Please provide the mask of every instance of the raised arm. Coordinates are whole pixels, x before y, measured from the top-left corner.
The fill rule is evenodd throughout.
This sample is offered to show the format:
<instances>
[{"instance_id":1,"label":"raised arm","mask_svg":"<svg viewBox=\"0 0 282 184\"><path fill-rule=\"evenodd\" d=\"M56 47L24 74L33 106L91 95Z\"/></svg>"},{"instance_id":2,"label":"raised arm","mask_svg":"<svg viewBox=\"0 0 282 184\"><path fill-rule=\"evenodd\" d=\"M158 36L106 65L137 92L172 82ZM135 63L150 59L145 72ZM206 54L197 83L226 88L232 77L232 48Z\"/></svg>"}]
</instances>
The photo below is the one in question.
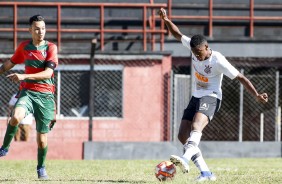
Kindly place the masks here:
<instances>
[{"instance_id":1,"label":"raised arm","mask_svg":"<svg viewBox=\"0 0 282 184\"><path fill-rule=\"evenodd\" d=\"M247 90L248 92L256 97L256 100L262 103L266 103L268 101L268 97L267 93L258 94L260 93L258 93L253 85L243 74L239 73L237 77L236 77L240 82Z\"/></svg>"},{"instance_id":2,"label":"raised arm","mask_svg":"<svg viewBox=\"0 0 282 184\"><path fill-rule=\"evenodd\" d=\"M181 41L181 38L183 34L182 34L178 28L172 21L168 19L165 9L161 8L159 11L159 14L162 20L164 20L164 22L168 29L175 38L179 41Z\"/></svg>"}]
</instances>

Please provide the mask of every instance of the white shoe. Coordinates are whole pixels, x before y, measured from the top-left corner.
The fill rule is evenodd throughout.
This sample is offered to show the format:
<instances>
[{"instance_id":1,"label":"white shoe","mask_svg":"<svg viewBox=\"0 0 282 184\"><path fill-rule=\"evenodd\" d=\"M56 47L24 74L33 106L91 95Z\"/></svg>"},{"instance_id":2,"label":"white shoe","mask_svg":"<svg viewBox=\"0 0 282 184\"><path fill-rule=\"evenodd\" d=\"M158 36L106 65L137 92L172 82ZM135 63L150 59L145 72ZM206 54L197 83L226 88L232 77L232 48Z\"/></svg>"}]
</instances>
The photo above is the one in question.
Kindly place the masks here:
<instances>
[{"instance_id":1,"label":"white shoe","mask_svg":"<svg viewBox=\"0 0 282 184\"><path fill-rule=\"evenodd\" d=\"M176 165L177 166L179 166L183 173L188 173L189 171L189 166L187 162L181 157L175 155L171 155L170 157L170 161Z\"/></svg>"},{"instance_id":2,"label":"white shoe","mask_svg":"<svg viewBox=\"0 0 282 184\"><path fill-rule=\"evenodd\" d=\"M216 181L216 177L212 172L210 176L204 176L201 174L196 180L196 182L211 181Z\"/></svg>"}]
</instances>

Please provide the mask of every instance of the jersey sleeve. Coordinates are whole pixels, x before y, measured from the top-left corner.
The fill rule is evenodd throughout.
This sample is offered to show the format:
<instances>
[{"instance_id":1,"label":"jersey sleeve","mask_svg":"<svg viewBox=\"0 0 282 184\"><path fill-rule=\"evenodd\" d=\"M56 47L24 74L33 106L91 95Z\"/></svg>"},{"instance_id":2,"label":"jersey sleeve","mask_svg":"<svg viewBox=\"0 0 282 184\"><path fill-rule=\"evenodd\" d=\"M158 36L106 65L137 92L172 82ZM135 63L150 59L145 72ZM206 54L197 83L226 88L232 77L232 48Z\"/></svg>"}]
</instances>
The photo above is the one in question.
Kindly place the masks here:
<instances>
[{"instance_id":1,"label":"jersey sleeve","mask_svg":"<svg viewBox=\"0 0 282 184\"><path fill-rule=\"evenodd\" d=\"M220 73L222 73L228 77L233 80L234 78L238 76L239 72L234 66L230 64L226 58L222 55L221 54L217 56L218 58L217 68Z\"/></svg>"},{"instance_id":2,"label":"jersey sleeve","mask_svg":"<svg viewBox=\"0 0 282 184\"><path fill-rule=\"evenodd\" d=\"M183 45L184 46L188 48L190 51L190 44L191 38L188 37L184 35L181 37L181 41Z\"/></svg>"},{"instance_id":3,"label":"jersey sleeve","mask_svg":"<svg viewBox=\"0 0 282 184\"><path fill-rule=\"evenodd\" d=\"M24 63L25 59L24 54L24 45L25 44L21 43L18 48L17 48L15 52L11 58L12 59L10 59L12 63L17 64L19 64Z\"/></svg>"},{"instance_id":4,"label":"jersey sleeve","mask_svg":"<svg viewBox=\"0 0 282 184\"><path fill-rule=\"evenodd\" d=\"M55 64L54 68L58 67L58 59L57 50L57 46L54 44L50 44L48 49L47 52L47 56L45 60L47 62L52 62L50 63Z\"/></svg>"}]
</instances>

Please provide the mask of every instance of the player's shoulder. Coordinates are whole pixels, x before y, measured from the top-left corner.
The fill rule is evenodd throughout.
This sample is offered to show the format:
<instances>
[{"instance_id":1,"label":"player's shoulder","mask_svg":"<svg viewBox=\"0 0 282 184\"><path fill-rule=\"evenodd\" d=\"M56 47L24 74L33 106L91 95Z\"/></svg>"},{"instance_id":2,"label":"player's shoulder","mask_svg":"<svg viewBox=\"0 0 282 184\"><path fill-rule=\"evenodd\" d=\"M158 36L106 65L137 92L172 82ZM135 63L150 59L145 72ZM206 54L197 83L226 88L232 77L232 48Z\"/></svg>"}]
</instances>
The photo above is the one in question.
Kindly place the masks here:
<instances>
[{"instance_id":1,"label":"player's shoulder","mask_svg":"<svg viewBox=\"0 0 282 184\"><path fill-rule=\"evenodd\" d=\"M212 55L215 61L216 60L218 62L223 61L221 60L226 60L225 56L219 52L217 51L212 50Z\"/></svg>"},{"instance_id":2,"label":"player's shoulder","mask_svg":"<svg viewBox=\"0 0 282 184\"><path fill-rule=\"evenodd\" d=\"M224 57L223 54L220 53L220 52L212 50L212 55L216 57Z\"/></svg>"},{"instance_id":3,"label":"player's shoulder","mask_svg":"<svg viewBox=\"0 0 282 184\"><path fill-rule=\"evenodd\" d=\"M22 41L19 45L19 47L24 47L29 44L30 44L31 40L24 40L26 41Z\"/></svg>"},{"instance_id":4,"label":"player's shoulder","mask_svg":"<svg viewBox=\"0 0 282 184\"><path fill-rule=\"evenodd\" d=\"M186 42L190 43L191 39L191 38L183 34L181 37L181 42Z\"/></svg>"},{"instance_id":5,"label":"player's shoulder","mask_svg":"<svg viewBox=\"0 0 282 184\"><path fill-rule=\"evenodd\" d=\"M49 41L46 41L46 42L49 48L50 47L56 47L58 46L54 43Z\"/></svg>"},{"instance_id":6,"label":"player's shoulder","mask_svg":"<svg viewBox=\"0 0 282 184\"><path fill-rule=\"evenodd\" d=\"M52 42L46 41L47 46L49 51L55 52L53 51L57 52L57 45L56 44Z\"/></svg>"}]
</instances>

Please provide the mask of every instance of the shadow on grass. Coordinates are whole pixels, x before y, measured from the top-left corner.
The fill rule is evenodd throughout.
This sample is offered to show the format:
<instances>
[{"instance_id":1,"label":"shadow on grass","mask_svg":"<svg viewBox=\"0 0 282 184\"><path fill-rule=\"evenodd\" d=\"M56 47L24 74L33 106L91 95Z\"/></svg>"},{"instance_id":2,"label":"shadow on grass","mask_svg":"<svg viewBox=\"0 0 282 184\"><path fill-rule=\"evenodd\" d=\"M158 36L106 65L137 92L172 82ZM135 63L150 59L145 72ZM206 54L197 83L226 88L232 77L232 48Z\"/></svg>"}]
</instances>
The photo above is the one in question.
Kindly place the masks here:
<instances>
[{"instance_id":1,"label":"shadow on grass","mask_svg":"<svg viewBox=\"0 0 282 184\"><path fill-rule=\"evenodd\" d=\"M84 179L80 180L79 179L75 180L68 180L69 182L73 182L71 181L75 182L79 181L83 182L85 181L94 182L98 182L113 183L148 183L145 181L140 181L124 180L94 180L96 179L90 180L82 180Z\"/></svg>"},{"instance_id":2,"label":"shadow on grass","mask_svg":"<svg viewBox=\"0 0 282 184\"><path fill-rule=\"evenodd\" d=\"M137 183L150 183L145 181L140 180L136 181L128 180L103 180L87 179L78 179L62 180L55 180L49 179L47 180L30 180L36 182L36 181L51 182L68 182L66 183L75 182L90 182L101 183L99 182L106 183L134 183L132 184ZM5 182L15 182L20 180L14 179L0 179L0 183Z\"/></svg>"}]
</instances>

